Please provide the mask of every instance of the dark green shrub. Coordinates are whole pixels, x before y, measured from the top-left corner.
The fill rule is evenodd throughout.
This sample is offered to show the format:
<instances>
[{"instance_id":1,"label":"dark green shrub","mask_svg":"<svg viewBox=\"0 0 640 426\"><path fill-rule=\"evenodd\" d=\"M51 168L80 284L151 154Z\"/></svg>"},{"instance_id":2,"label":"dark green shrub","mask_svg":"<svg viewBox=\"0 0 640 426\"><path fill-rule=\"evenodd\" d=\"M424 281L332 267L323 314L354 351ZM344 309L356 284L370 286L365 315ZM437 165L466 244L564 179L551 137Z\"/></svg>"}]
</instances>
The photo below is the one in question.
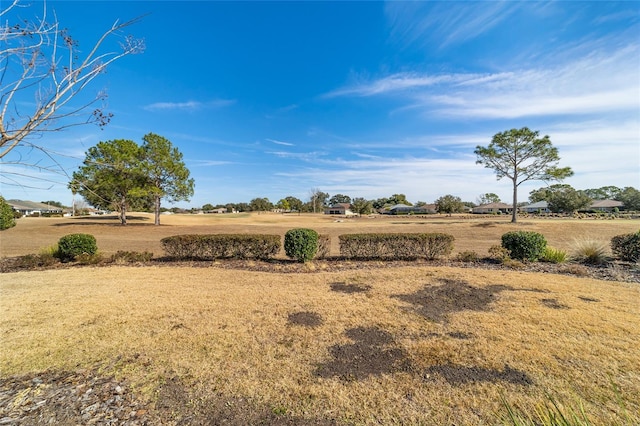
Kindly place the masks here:
<instances>
[{"instance_id":1,"label":"dark green shrub","mask_svg":"<svg viewBox=\"0 0 640 426\"><path fill-rule=\"evenodd\" d=\"M261 234L257 235L243 234L210 234L208 235L180 235L163 238L161 242L164 250L169 256L181 259L208 260L223 258L250 258L267 259L273 257L280 251L281 239L280 235L271 235Z\"/></svg>"},{"instance_id":2,"label":"dark green shrub","mask_svg":"<svg viewBox=\"0 0 640 426\"><path fill-rule=\"evenodd\" d=\"M58 243L58 253L61 260L65 262L74 260L78 256L83 254L90 255L96 254L97 250L97 245L95 237L89 234L83 234L79 233L77 234L71 234L61 237Z\"/></svg>"},{"instance_id":3,"label":"dark green shrub","mask_svg":"<svg viewBox=\"0 0 640 426\"><path fill-rule=\"evenodd\" d=\"M402 233L365 233L361 234L344 234L340 236L340 254L348 258L412 259L421 258L432 259L450 254L453 248L454 236L447 234L436 234L418 233L414 234Z\"/></svg>"},{"instance_id":4,"label":"dark green shrub","mask_svg":"<svg viewBox=\"0 0 640 426\"><path fill-rule=\"evenodd\" d=\"M614 236L611 241L611 248L615 256L622 260L632 262L636 262L640 261L640 231L636 232L636 233Z\"/></svg>"},{"instance_id":5,"label":"dark green shrub","mask_svg":"<svg viewBox=\"0 0 640 426\"><path fill-rule=\"evenodd\" d=\"M14 213L13 209L5 200L1 195L0 198L0 230L8 229L15 226L16 222Z\"/></svg>"},{"instance_id":6,"label":"dark green shrub","mask_svg":"<svg viewBox=\"0 0 640 426\"><path fill-rule=\"evenodd\" d=\"M288 257L296 260L300 262L306 262L312 260L316 254L318 249L318 241L319 237L317 232L311 229L299 228L288 230L284 237L284 245L285 253Z\"/></svg>"},{"instance_id":7,"label":"dark green shrub","mask_svg":"<svg viewBox=\"0 0 640 426\"><path fill-rule=\"evenodd\" d=\"M508 249L511 259L534 261L538 260L544 253L547 244L546 240L542 234L536 232L524 231L513 231L502 235L502 247Z\"/></svg>"}]
</instances>

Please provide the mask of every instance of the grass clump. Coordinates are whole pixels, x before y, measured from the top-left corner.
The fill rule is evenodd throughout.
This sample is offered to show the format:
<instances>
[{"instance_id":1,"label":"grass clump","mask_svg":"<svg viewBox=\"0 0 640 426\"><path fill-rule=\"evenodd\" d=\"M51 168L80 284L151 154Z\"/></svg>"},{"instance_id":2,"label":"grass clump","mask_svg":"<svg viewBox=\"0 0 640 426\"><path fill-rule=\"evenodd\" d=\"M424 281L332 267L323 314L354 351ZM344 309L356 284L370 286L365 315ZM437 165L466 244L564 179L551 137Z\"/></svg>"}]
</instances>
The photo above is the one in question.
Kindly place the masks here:
<instances>
[{"instance_id":1,"label":"grass clump","mask_svg":"<svg viewBox=\"0 0 640 426\"><path fill-rule=\"evenodd\" d=\"M603 265L607 263L609 259L608 248L606 244L600 241L589 239L581 239L574 242L571 257L575 262L592 265Z\"/></svg>"},{"instance_id":2,"label":"grass clump","mask_svg":"<svg viewBox=\"0 0 640 426\"><path fill-rule=\"evenodd\" d=\"M563 263L567 261L567 252L559 249L557 249L547 246L539 260L543 262L554 263L554 264Z\"/></svg>"},{"instance_id":3,"label":"grass clump","mask_svg":"<svg viewBox=\"0 0 640 426\"><path fill-rule=\"evenodd\" d=\"M315 256L318 250L318 244L319 236L317 232L311 229L301 228L297 228L286 231L284 238L284 245L285 253L288 257L303 263L312 260Z\"/></svg>"},{"instance_id":4,"label":"grass clump","mask_svg":"<svg viewBox=\"0 0 640 426\"><path fill-rule=\"evenodd\" d=\"M543 235L537 232L523 231L512 231L502 235L502 247L508 250L511 258L516 260L537 261L544 253L547 242Z\"/></svg>"},{"instance_id":5,"label":"grass clump","mask_svg":"<svg viewBox=\"0 0 640 426\"><path fill-rule=\"evenodd\" d=\"M582 403L578 403L577 408L572 407L564 408L552 395L546 394L546 401L534 408L535 414L526 413L510 404L503 395L501 400L506 412L502 419L503 424L515 426L588 426L593 425L586 414Z\"/></svg>"},{"instance_id":6,"label":"grass clump","mask_svg":"<svg viewBox=\"0 0 640 426\"><path fill-rule=\"evenodd\" d=\"M153 253L147 251L143 252L127 251L123 251L119 250L110 257L110 263L122 264L141 263L146 263L150 261L153 257Z\"/></svg>"},{"instance_id":7,"label":"grass clump","mask_svg":"<svg viewBox=\"0 0 640 426\"><path fill-rule=\"evenodd\" d=\"M79 234L69 234L61 237L58 243L58 257L64 262L74 261L78 255L93 255L97 253L97 244L94 235L78 233Z\"/></svg>"},{"instance_id":8,"label":"grass clump","mask_svg":"<svg viewBox=\"0 0 640 426\"><path fill-rule=\"evenodd\" d=\"M489 248L488 253L490 258L501 263L504 263L504 261L510 259L509 250L499 245L494 245Z\"/></svg>"},{"instance_id":9,"label":"grass clump","mask_svg":"<svg viewBox=\"0 0 640 426\"><path fill-rule=\"evenodd\" d=\"M456 260L463 262L469 263L473 263L478 261L479 257L477 253L474 251L463 251L459 253L458 253L456 257Z\"/></svg>"}]
</instances>

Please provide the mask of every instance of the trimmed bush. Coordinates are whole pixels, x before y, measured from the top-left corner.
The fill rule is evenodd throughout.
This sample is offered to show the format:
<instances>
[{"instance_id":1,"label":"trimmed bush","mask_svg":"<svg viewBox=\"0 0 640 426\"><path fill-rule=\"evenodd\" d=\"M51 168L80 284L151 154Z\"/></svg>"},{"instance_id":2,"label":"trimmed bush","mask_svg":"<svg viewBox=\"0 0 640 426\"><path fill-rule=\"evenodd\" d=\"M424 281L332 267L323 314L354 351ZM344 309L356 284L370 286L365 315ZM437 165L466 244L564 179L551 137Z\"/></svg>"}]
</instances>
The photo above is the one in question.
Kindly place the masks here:
<instances>
[{"instance_id":1,"label":"trimmed bush","mask_svg":"<svg viewBox=\"0 0 640 426\"><path fill-rule=\"evenodd\" d=\"M415 259L419 258L434 259L440 256L449 255L453 249L454 236L448 234L432 233L434 234L420 233L413 234L405 233L364 233L362 234L346 234L340 235L340 254L346 258L375 259Z\"/></svg>"},{"instance_id":2,"label":"trimmed bush","mask_svg":"<svg viewBox=\"0 0 640 426\"><path fill-rule=\"evenodd\" d=\"M281 250L281 237L277 235L260 234L256 235L242 234L219 234L191 235L179 235L163 238L160 242L168 256L181 259L208 260L223 258L247 258L268 259L274 256Z\"/></svg>"},{"instance_id":3,"label":"trimmed bush","mask_svg":"<svg viewBox=\"0 0 640 426\"><path fill-rule=\"evenodd\" d=\"M331 240L329 235L318 235L318 247L317 252L315 258L320 259L324 259L328 257L330 252Z\"/></svg>"},{"instance_id":4,"label":"trimmed bush","mask_svg":"<svg viewBox=\"0 0 640 426\"><path fill-rule=\"evenodd\" d=\"M611 247L612 251L616 257L622 260L632 262L640 262L640 231L636 232L637 233L619 235L615 236L611 239Z\"/></svg>"},{"instance_id":5,"label":"trimmed bush","mask_svg":"<svg viewBox=\"0 0 640 426\"><path fill-rule=\"evenodd\" d=\"M536 261L543 256L547 244L546 240L542 234L536 232L524 231L512 231L502 235L502 247L508 250L511 258L518 260Z\"/></svg>"},{"instance_id":6,"label":"trimmed bush","mask_svg":"<svg viewBox=\"0 0 640 426\"><path fill-rule=\"evenodd\" d=\"M306 262L312 260L318 251L318 242L319 236L317 232L311 229L299 228L286 231L284 238L284 245L285 253L288 257L296 260L300 262Z\"/></svg>"},{"instance_id":7,"label":"trimmed bush","mask_svg":"<svg viewBox=\"0 0 640 426\"><path fill-rule=\"evenodd\" d=\"M69 234L60 238L58 242L58 255L63 262L73 261L78 255L93 255L97 253L97 244L94 235L78 233L79 234Z\"/></svg>"}]
</instances>

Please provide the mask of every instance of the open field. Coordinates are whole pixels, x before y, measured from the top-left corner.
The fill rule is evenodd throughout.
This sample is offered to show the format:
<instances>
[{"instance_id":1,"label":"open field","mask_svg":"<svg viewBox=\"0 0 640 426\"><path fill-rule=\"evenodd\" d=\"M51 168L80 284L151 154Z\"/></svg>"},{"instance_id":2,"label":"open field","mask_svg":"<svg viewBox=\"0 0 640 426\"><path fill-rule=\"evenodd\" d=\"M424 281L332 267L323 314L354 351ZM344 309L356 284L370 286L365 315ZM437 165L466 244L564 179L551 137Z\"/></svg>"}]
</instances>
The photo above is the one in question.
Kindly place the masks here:
<instances>
[{"instance_id":1,"label":"open field","mask_svg":"<svg viewBox=\"0 0 640 426\"><path fill-rule=\"evenodd\" d=\"M153 226L153 216L145 213L131 213L128 226L121 226L115 216L70 218L21 218L15 227L0 233L0 256L15 256L38 252L38 250L56 244L61 236L72 233L90 233L96 237L99 250L106 255L121 250L153 252L155 256L163 256L160 240L167 236L181 234L230 233L263 233L284 235L287 230L298 227L307 227L332 237L331 255L339 255L338 236L345 233L364 232L442 232L452 234L455 238L454 253L467 250L473 250L484 256L491 245L500 244L500 235L511 230L528 230L542 233L553 247L566 250L570 249L575 240L585 238L604 241L607 245L612 236L639 231L640 220L619 220L523 219L517 224L510 224L510 216L483 216L455 215L451 217L437 215L421 217L401 216L377 216L373 218L344 219L318 214L287 215L268 213L261 214L195 215L162 215L162 226Z\"/></svg>"},{"instance_id":2,"label":"open field","mask_svg":"<svg viewBox=\"0 0 640 426\"><path fill-rule=\"evenodd\" d=\"M0 418L9 417L37 399L53 381L30 380L72 371L115 377L128 394L144 402L136 416L150 424L500 424L505 411L500 398L505 397L514 407L531 413L552 395L569 411L583 409L593 424L640 424L640 285L528 272L456 268L424 265L384 268L372 262L366 269L298 274L173 266L77 268L0 274ZM305 226L334 237L345 232L449 232L457 238L455 251L474 250L483 255L511 228L543 232L552 246L569 250L575 238L609 239L614 235L637 231L639 221L528 221L515 225L502 218L482 219L461 217L385 218L336 221L322 216L166 216L162 227L154 227L147 216L137 215L130 226L121 227L112 219L21 219L16 228L0 233L2 256L36 253L67 233L86 232L97 236L99 249L107 254L120 250L149 250L162 256L158 239L174 234L231 232L284 234L289 228ZM8 376L29 376L19 390L10 391ZM66 418L68 425L82 422L76 418Z\"/></svg>"}]
</instances>

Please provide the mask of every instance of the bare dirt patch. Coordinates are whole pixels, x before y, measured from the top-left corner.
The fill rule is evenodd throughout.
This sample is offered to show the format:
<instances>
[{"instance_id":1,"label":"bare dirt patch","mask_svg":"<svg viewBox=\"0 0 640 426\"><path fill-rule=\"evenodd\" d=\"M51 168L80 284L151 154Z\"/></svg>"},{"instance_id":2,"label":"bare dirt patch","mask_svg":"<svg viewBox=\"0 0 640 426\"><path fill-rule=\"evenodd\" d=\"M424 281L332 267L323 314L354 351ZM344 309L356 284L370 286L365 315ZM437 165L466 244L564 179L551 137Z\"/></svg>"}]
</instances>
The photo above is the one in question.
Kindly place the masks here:
<instances>
[{"instance_id":1,"label":"bare dirt patch","mask_svg":"<svg viewBox=\"0 0 640 426\"><path fill-rule=\"evenodd\" d=\"M363 380L370 376L376 376L410 370L410 365L406 353L402 348L398 347L391 334L376 327L359 327L346 330L346 336L355 342L351 344L334 345L329 350L333 359L319 366L316 371L317 376L325 378L337 377L344 381Z\"/></svg>"},{"instance_id":2,"label":"bare dirt patch","mask_svg":"<svg viewBox=\"0 0 640 426\"><path fill-rule=\"evenodd\" d=\"M564 309L569 309L569 306L566 305L559 302L556 298L552 298L541 299L541 303L545 306L552 309L559 309L557 310Z\"/></svg>"},{"instance_id":3,"label":"bare dirt patch","mask_svg":"<svg viewBox=\"0 0 640 426\"><path fill-rule=\"evenodd\" d=\"M422 289L412 294L394 295L398 299L416 306L417 312L426 318L436 322L445 322L450 314L466 310L481 311L489 309L489 305L496 300L496 295L502 291L511 289L510 287L502 285L492 285L482 288L474 287L462 281L446 279L441 279L442 285L438 286L433 286L427 285Z\"/></svg>"},{"instance_id":4,"label":"bare dirt patch","mask_svg":"<svg viewBox=\"0 0 640 426\"><path fill-rule=\"evenodd\" d=\"M322 325L323 321L321 315L317 313L313 312L303 311L305 312L298 312L289 314L288 319L288 323L294 325L299 325L312 328Z\"/></svg>"},{"instance_id":5,"label":"bare dirt patch","mask_svg":"<svg viewBox=\"0 0 640 426\"><path fill-rule=\"evenodd\" d=\"M448 364L446 365L438 365L430 367L424 372L425 379L430 379L432 374L436 374L442 377L451 385L456 386L470 383L487 382L506 382L514 384L527 386L533 384L533 382L526 373L512 368L506 364L503 371L478 367L476 366L470 367Z\"/></svg>"},{"instance_id":6,"label":"bare dirt patch","mask_svg":"<svg viewBox=\"0 0 640 426\"><path fill-rule=\"evenodd\" d=\"M335 292L345 293L349 294L366 292L370 290L372 286L368 285L348 284L344 282L336 282L331 284L331 290Z\"/></svg>"}]
</instances>

